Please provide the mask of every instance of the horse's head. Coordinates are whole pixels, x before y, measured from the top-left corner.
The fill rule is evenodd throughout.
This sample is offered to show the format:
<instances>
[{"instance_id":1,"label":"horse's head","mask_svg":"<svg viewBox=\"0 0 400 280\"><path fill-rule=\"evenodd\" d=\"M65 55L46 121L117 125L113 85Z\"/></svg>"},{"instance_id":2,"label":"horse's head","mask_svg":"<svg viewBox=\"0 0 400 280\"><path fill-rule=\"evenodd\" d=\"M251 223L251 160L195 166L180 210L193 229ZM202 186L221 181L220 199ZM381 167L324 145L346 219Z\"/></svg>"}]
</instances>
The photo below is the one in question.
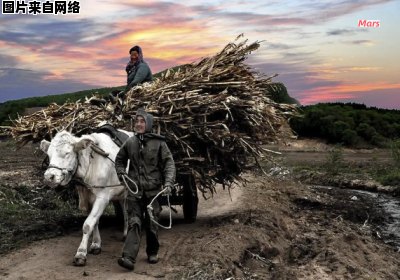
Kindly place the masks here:
<instances>
[{"instance_id":1,"label":"horse's head","mask_svg":"<svg viewBox=\"0 0 400 280\"><path fill-rule=\"evenodd\" d=\"M69 183L76 172L78 167L78 152L88 147L93 141L89 139L80 139L75 137L67 131L62 131L57 134L51 142L44 140L43 139L40 145L41 150L48 154L49 160L49 165L44 175L46 184L54 187L59 185L64 186Z\"/></svg>"}]
</instances>

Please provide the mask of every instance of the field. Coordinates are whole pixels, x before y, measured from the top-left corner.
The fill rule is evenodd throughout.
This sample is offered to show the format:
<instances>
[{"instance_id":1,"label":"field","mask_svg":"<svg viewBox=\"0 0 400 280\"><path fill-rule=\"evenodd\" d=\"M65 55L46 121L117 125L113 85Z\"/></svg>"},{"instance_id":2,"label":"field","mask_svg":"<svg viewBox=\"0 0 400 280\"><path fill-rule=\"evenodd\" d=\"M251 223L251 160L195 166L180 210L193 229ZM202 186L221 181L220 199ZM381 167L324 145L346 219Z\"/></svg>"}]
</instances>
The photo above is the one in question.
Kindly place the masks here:
<instances>
[{"instance_id":1,"label":"field","mask_svg":"<svg viewBox=\"0 0 400 280\"><path fill-rule=\"evenodd\" d=\"M300 176L302 170L321 172L317 167L324 165L331 147L315 142L295 142L279 149L284 153L275 159L280 168L288 168L289 174L278 173L270 177L258 171L244 174L248 182L246 187L237 187L229 192L220 188L213 199L200 199L198 220L192 224L184 224L181 211L174 215L173 229L160 231L160 262L154 266L146 263L144 241L134 272L126 272L117 265L116 261L122 250L121 229L114 221L110 210L100 223L104 249L100 255L89 255L86 267L73 267L72 260L81 238L81 227L84 217L78 212L70 190L49 190L41 184L43 154L33 152L38 148L30 145L15 152L10 142L1 142L2 157L0 161L0 216L1 232L0 279L130 279L132 274L137 279L163 278L168 279L230 279L400 279L397 243L386 238L384 229L392 222L374 195L331 186L322 188ZM374 170L374 162L377 166L390 165L390 156L387 150L359 151L344 150L344 160L357 170ZM353 175L354 179L359 175L364 179L369 178L367 172ZM166 212L162 223L168 223ZM271 163L264 163L265 168L271 167Z\"/></svg>"}]
</instances>

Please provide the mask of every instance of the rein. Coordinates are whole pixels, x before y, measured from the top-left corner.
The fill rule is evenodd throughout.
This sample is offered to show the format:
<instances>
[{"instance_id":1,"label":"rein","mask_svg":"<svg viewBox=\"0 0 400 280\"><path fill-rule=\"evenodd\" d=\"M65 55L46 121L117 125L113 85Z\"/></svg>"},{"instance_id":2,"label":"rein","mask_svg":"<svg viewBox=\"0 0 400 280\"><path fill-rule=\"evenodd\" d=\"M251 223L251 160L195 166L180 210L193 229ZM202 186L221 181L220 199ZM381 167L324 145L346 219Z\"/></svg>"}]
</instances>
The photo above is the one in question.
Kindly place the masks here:
<instances>
[{"instance_id":1,"label":"rein","mask_svg":"<svg viewBox=\"0 0 400 280\"><path fill-rule=\"evenodd\" d=\"M109 156L109 153L106 152L101 148L95 145L90 145L91 149L95 152L99 154L108 159L115 165L114 159L113 161Z\"/></svg>"},{"instance_id":2,"label":"rein","mask_svg":"<svg viewBox=\"0 0 400 280\"><path fill-rule=\"evenodd\" d=\"M122 177L125 187L134 195L138 193L139 189L136 183L127 175L123 175ZM105 152L104 150L99 147L95 145L92 145L90 146L93 151L99 154L108 159L115 165L115 161L113 160L109 157L109 153ZM110 187L121 186L121 184L117 185L107 186L90 186L84 182L83 181L81 182L85 184L85 186L95 188L101 188ZM135 186L136 190L134 191L130 188L128 183L127 183L126 179L133 183ZM129 166L129 160L128 162L128 168Z\"/></svg>"},{"instance_id":3,"label":"rein","mask_svg":"<svg viewBox=\"0 0 400 280\"><path fill-rule=\"evenodd\" d=\"M118 187L122 185L120 184L110 185L102 186L90 185L83 181L84 180L78 179L72 179L72 181L76 182L88 188L103 188L114 187Z\"/></svg>"}]
</instances>

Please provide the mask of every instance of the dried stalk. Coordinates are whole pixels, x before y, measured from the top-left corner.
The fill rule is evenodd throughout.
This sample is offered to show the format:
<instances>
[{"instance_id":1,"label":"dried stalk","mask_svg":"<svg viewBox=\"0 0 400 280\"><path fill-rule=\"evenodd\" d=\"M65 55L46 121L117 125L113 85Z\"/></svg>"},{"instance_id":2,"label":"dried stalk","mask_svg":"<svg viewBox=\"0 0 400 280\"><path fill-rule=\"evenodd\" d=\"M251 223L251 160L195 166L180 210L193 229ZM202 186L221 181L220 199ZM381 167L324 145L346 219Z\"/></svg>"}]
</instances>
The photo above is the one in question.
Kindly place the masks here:
<instances>
[{"instance_id":1,"label":"dried stalk","mask_svg":"<svg viewBox=\"0 0 400 280\"><path fill-rule=\"evenodd\" d=\"M229 186L241 179L239 175L245 170L258 162L258 158L268 158L271 151L262 148L263 144L284 138L280 131L283 126L287 126L287 118L293 115L296 111L294 106L274 103L267 95L278 88L272 81L273 76L265 78L243 63L247 55L259 47L259 41L246 46L247 40L240 42L229 43L224 49L215 56L203 59L197 63L182 66L175 71L170 69L152 83L135 87L126 94L123 109L109 102L102 106L92 105L93 97L82 102L68 103L62 105L52 104L41 111L14 120L12 128L6 128L17 142L23 144L30 141L39 141L45 138L50 139L59 131L67 129L78 135L91 132L101 123L107 122L119 128L131 130L133 117L137 109L143 107L154 115L154 127L165 136L175 159L178 173L191 173L195 176L198 187L204 196L208 193L214 193L217 182Z\"/></svg>"}]
</instances>

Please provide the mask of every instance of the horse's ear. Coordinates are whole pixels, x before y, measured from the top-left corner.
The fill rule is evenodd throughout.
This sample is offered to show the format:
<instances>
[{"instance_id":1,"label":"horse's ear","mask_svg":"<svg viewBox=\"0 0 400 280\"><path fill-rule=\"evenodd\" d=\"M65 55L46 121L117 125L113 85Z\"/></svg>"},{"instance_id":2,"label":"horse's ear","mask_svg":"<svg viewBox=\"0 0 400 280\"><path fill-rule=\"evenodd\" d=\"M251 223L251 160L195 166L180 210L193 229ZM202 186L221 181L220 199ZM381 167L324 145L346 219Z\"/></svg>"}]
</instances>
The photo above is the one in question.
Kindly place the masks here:
<instances>
[{"instance_id":1,"label":"horse's ear","mask_svg":"<svg viewBox=\"0 0 400 280\"><path fill-rule=\"evenodd\" d=\"M93 144L93 141L89 139L82 139L72 145L74 146L74 151L77 152L81 151L81 150L85 149L91 144Z\"/></svg>"},{"instance_id":2,"label":"horse's ear","mask_svg":"<svg viewBox=\"0 0 400 280\"><path fill-rule=\"evenodd\" d=\"M42 140L40 144L40 148L43 152L47 153L48 149L50 145L50 142L46 140Z\"/></svg>"}]
</instances>

